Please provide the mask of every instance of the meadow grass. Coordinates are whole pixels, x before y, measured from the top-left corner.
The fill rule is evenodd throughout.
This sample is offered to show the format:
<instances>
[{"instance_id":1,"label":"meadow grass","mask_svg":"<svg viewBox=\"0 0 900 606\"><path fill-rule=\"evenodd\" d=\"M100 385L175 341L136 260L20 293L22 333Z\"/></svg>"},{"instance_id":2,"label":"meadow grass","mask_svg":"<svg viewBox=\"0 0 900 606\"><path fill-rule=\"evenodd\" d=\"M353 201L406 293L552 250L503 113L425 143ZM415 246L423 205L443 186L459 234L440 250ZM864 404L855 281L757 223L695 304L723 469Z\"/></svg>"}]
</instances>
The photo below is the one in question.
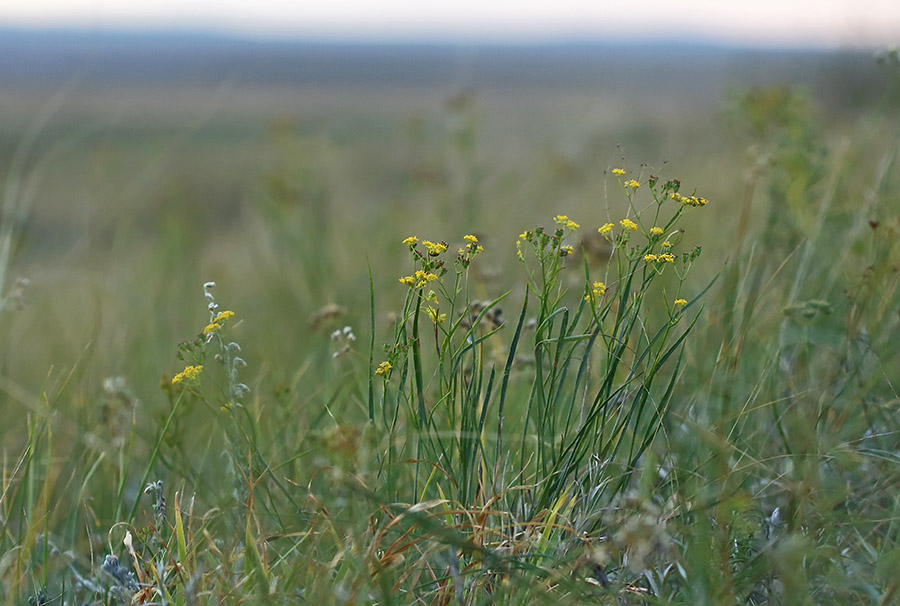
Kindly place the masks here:
<instances>
[{"instance_id":1,"label":"meadow grass","mask_svg":"<svg viewBox=\"0 0 900 606\"><path fill-rule=\"evenodd\" d=\"M734 148L747 153L742 173L683 178L624 159L603 167L534 225L513 195L495 214L474 149L474 100L462 98L451 110L457 137L433 154L449 164L442 179L423 169L410 173L408 195L431 210L400 226L394 218L412 215L409 202L339 214L333 184L328 176L341 152L326 140L303 140L253 188L235 223L252 233L253 248L230 243L233 232L198 236L177 192L159 210L157 247L117 231L95 256L97 274L56 275L50 290L15 281L16 231L27 220L28 138L7 186L0 239L2 360L3 466L0 500L0 596L9 604L315 603L890 604L898 600L900 451L897 436L900 300L898 117L892 105L873 109L844 129L827 130L808 97L785 86L741 94L729 108ZM559 175L549 174L539 184L551 191ZM140 257L140 273L120 259ZM453 213L436 203L454 200Z\"/></svg>"}]
</instances>

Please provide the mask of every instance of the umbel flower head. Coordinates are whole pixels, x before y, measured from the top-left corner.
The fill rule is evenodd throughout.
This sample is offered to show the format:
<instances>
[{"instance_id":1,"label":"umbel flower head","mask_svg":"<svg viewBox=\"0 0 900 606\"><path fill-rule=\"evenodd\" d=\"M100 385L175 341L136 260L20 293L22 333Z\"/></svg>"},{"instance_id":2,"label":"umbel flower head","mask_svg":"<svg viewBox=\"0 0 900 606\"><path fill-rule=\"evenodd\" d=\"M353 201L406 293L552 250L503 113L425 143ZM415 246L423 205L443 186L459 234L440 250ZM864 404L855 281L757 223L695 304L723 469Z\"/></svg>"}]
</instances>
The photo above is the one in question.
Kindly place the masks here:
<instances>
[{"instance_id":1,"label":"umbel flower head","mask_svg":"<svg viewBox=\"0 0 900 606\"><path fill-rule=\"evenodd\" d=\"M194 379L202 372L203 366L201 365L188 365L172 379L172 383L175 384L192 381Z\"/></svg>"},{"instance_id":2,"label":"umbel flower head","mask_svg":"<svg viewBox=\"0 0 900 606\"><path fill-rule=\"evenodd\" d=\"M636 223L631 220L626 218L620 221L620 224L623 229L630 231L637 231L638 227Z\"/></svg>"}]
</instances>

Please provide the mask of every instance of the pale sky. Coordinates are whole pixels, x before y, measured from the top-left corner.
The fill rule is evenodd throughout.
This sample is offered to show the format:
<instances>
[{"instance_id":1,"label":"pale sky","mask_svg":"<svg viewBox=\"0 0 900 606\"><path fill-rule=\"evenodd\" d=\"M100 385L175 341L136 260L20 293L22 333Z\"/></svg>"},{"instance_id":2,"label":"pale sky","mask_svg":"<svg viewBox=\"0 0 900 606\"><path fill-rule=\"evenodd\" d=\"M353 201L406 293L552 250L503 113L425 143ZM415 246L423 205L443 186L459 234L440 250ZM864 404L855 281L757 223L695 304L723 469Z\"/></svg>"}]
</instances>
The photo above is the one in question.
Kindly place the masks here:
<instances>
[{"instance_id":1,"label":"pale sky","mask_svg":"<svg viewBox=\"0 0 900 606\"><path fill-rule=\"evenodd\" d=\"M315 36L372 39L384 38L505 40L531 38L658 36L710 42L728 42L766 45L869 46L897 46L900 42L900 0L561 0L549 1L507 0L210 0L0 0L0 26L86 27L93 29L116 27L163 28L170 27L200 29L256 36Z\"/></svg>"}]
</instances>

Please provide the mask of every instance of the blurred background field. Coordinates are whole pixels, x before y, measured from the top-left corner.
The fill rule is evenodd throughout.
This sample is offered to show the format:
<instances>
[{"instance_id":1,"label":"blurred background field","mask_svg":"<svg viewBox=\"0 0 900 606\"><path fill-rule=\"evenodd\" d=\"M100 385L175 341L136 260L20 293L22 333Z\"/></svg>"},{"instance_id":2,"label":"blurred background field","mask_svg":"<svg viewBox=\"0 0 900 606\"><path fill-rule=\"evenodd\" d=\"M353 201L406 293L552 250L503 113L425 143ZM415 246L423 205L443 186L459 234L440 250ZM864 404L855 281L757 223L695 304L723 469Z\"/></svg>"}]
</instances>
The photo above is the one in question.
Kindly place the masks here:
<instances>
[{"instance_id":1,"label":"blurred background field","mask_svg":"<svg viewBox=\"0 0 900 606\"><path fill-rule=\"evenodd\" d=\"M750 174L780 132L753 134L752 129L802 128L815 154L850 144L856 154L874 153L892 140L890 74L870 53L756 51L698 46L556 45L528 47L303 44L231 42L218 38L45 35L11 32L4 36L1 159L27 213L15 230L9 276L29 278L26 309L2 318L9 332L5 374L33 394L40 390L49 361L62 370L84 355L99 375L135 374L148 390L168 364L166 334L181 336L202 314L197 285L214 278L262 340L259 353L273 348L302 364L296 344L328 337L310 334L304 323L319 308L332 303L348 309L347 323L358 325L365 314L367 257L387 307L402 295L392 282L403 270L404 249L396 244L409 233L455 242L465 233L484 234L491 296L497 296L516 282L513 242L520 231L561 212L598 226L619 212L621 201L609 193L609 168L623 166L637 174L676 178L716 202L696 225L711 260L703 270L714 275L729 257ZM290 339L269 339L284 329L287 321ZM137 359L121 354L122 345L137 350ZM845 159L831 154L821 168Z\"/></svg>"},{"instance_id":2,"label":"blurred background field","mask_svg":"<svg viewBox=\"0 0 900 606\"><path fill-rule=\"evenodd\" d=\"M564 213L582 225L565 277L576 296L583 291L584 262L598 272L605 260L591 257L596 229L624 217L628 207L611 169L623 168L644 184L654 174L711 201L685 218L686 239L703 250L685 290L696 294L717 277L689 340L666 435L652 456L691 471L682 486L708 505L710 523L669 519L677 563L695 573L668 594L648 581L617 579L675 604L704 593L710 603L790 603L813 587L813 602L891 603L900 553L896 419L898 296L900 81L896 54L855 51L760 50L686 43L489 45L249 42L212 36L5 32L0 33L0 159L4 177L2 227L10 245L0 315L0 430L4 462L4 552L38 532L17 511L32 511L41 494L53 504L42 532L82 558L104 551L108 531L139 497L148 460L156 461L152 475L217 506L224 503L209 417L196 409L183 418L157 459L150 456L171 406L170 379L185 366L176 357L178 343L193 338L209 321L202 283L214 280L216 301L238 314L229 334L241 343L252 411L259 418L264 454L300 487L322 482L321 469L355 469L356 436L366 421L371 270L375 306L375 363L380 360L407 291L397 280L410 272L407 235L462 246L464 234L476 234L485 251L473 265L472 293L487 301L511 293L502 306L510 322L524 297L524 272L514 253L517 235ZM12 573L15 554L0 564L7 586L25 595L70 565L37 559L25 584ZM791 539L765 549L777 507L789 520ZM350 325L359 341L341 356L332 332ZM41 452L27 481L19 483L21 453ZM335 555L322 547L319 566Z\"/></svg>"}]
</instances>

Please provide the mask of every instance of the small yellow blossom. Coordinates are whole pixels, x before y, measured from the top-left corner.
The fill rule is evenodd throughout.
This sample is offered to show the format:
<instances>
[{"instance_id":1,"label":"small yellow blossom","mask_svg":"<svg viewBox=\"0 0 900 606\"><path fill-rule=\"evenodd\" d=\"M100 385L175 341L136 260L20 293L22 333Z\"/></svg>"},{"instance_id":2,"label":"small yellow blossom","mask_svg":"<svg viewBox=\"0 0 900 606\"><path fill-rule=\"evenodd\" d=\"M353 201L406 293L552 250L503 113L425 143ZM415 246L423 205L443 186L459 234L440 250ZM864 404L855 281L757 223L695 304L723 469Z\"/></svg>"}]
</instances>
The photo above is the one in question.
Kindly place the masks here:
<instances>
[{"instance_id":1,"label":"small yellow blossom","mask_svg":"<svg viewBox=\"0 0 900 606\"><path fill-rule=\"evenodd\" d=\"M375 374L378 375L384 376L388 374L392 368L391 362L386 361L379 364L378 368L375 370Z\"/></svg>"},{"instance_id":2,"label":"small yellow blossom","mask_svg":"<svg viewBox=\"0 0 900 606\"><path fill-rule=\"evenodd\" d=\"M664 248L669 248L670 250L673 246L671 242L669 241L665 241L660 245Z\"/></svg>"},{"instance_id":3,"label":"small yellow blossom","mask_svg":"<svg viewBox=\"0 0 900 606\"><path fill-rule=\"evenodd\" d=\"M203 335L206 336L216 332L222 328L222 324L218 323L219 322L215 322L207 325L203 330Z\"/></svg>"},{"instance_id":4,"label":"small yellow blossom","mask_svg":"<svg viewBox=\"0 0 900 606\"><path fill-rule=\"evenodd\" d=\"M670 196L670 197L686 206L695 206L693 207L703 206L707 205L708 201L705 198L692 195L693 196L685 196L674 191Z\"/></svg>"},{"instance_id":5,"label":"small yellow blossom","mask_svg":"<svg viewBox=\"0 0 900 606\"><path fill-rule=\"evenodd\" d=\"M218 313L212 322L219 323L229 319L235 316L234 312L229 310L225 310Z\"/></svg>"},{"instance_id":6,"label":"small yellow blossom","mask_svg":"<svg viewBox=\"0 0 900 606\"><path fill-rule=\"evenodd\" d=\"M658 261L659 257L655 254L646 254L643 258L644 261L648 263L654 263Z\"/></svg>"},{"instance_id":7,"label":"small yellow blossom","mask_svg":"<svg viewBox=\"0 0 900 606\"><path fill-rule=\"evenodd\" d=\"M419 241L417 237L415 236L410 236L403 240L402 244L407 245L411 248L415 247L415 246Z\"/></svg>"},{"instance_id":8,"label":"small yellow blossom","mask_svg":"<svg viewBox=\"0 0 900 606\"><path fill-rule=\"evenodd\" d=\"M687 300L682 298L681 298L674 300L674 305L677 309L678 308L682 307L687 304Z\"/></svg>"},{"instance_id":9,"label":"small yellow blossom","mask_svg":"<svg viewBox=\"0 0 900 606\"><path fill-rule=\"evenodd\" d=\"M625 182L624 185L629 188L636 189L640 187L640 183L637 181L633 179L632 179Z\"/></svg>"},{"instance_id":10,"label":"small yellow blossom","mask_svg":"<svg viewBox=\"0 0 900 606\"><path fill-rule=\"evenodd\" d=\"M432 322L436 324L441 324L445 323L447 315L446 313L439 314L437 309L429 306L427 310L428 315Z\"/></svg>"},{"instance_id":11,"label":"small yellow blossom","mask_svg":"<svg viewBox=\"0 0 900 606\"><path fill-rule=\"evenodd\" d=\"M415 287L420 288L424 286L429 282L433 281L438 280L438 276L431 272L426 272L422 270L416 270L414 278L415 280Z\"/></svg>"},{"instance_id":12,"label":"small yellow blossom","mask_svg":"<svg viewBox=\"0 0 900 606\"><path fill-rule=\"evenodd\" d=\"M573 231L579 228L581 226L572 220L566 215L558 215L553 219L558 225L562 225Z\"/></svg>"},{"instance_id":13,"label":"small yellow blossom","mask_svg":"<svg viewBox=\"0 0 900 606\"><path fill-rule=\"evenodd\" d=\"M200 374L202 370L202 365L190 365L186 367L172 379L172 384L176 384L192 380Z\"/></svg>"},{"instance_id":14,"label":"small yellow blossom","mask_svg":"<svg viewBox=\"0 0 900 606\"><path fill-rule=\"evenodd\" d=\"M650 229L650 235L653 236L661 236L664 232L664 231L661 227L655 226Z\"/></svg>"},{"instance_id":15,"label":"small yellow blossom","mask_svg":"<svg viewBox=\"0 0 900 606\"><path fill-rule=\"evenodd\" d=\"M560 255L563 256L568 256L573 254L574 250L572 246L570 245L565 245L560 248Z\"/></svg>"},{"instance_id":16,"label":"small yellow blossom","mask_svg":"<svg viewBox=\"0 0 900 606\"><path fill-rule=\"evenodd\" d=\"M620 221L620 224L624 229L632 231L636 231L638 228L637 224L629 219L624 219Z\"/></svg>"},{"instance_id":17,"label":"small yellow blossom","mask_svg":"<svg viewBox=\"0 0 900 606\"><path fill-rule=\"evenodd\" d=\"M626 174L625 170L620 168L616 168L611 170L612 174L618 176L622 176Z\"/></svg>"},{"instance_id":18,"label":"small yellow blossom","mask_svg":"<svg viewBox=\"0 0 900 606\"><path fill-rule=\"evenodd\" d=\"M606 286L603 282L595 281L592 285L591 292L585 296L585 300L589 300L593 297L599 298L605 295L606 290Z\"/></svg>"},{"instance_id":19,"label":"small yellow blossom","mask_svg":"<svg viewBox=\"0 0 900 606\"><path fill-rule=\"evenodd\" d=\"M400 283L410 287L421 288L429 282L438 280L439 278L437 275L431 272L426 272L422 270L416 270L414 275L399 278Z\"/></svg>"},{"instance_id":20,"label":"small yellow blossom","mask_svg":"<svg viewBox=\"0 0 900 606\"><path fill-rule=\"evenodd\" d=\"M599 233L605 236L611 233L612 230L614 226L613 223L606 223L598 229L598 233Z\"/></svg>"},{"instance_id":21,"label":"small yellow blossom","mask_svg":"<svg viewBox=\"0 0 900 606\"><path fill-rule=\"evenodd\" d=\"M465 241L471 244L477 244L478 242L478 238L474 235L465 235L464 238Z\"/></svg>"},{"instance_id":22,"label":"small yellow blossom","mask_svg":"<svg viewBox=\"0 0 900 606\"><path fill-rule=\"evenodd\" d=\"M519 235L519 239L522 240L526 240L528 237L530 232L528 231L524 231Z\"/></svg>"},{"instance_id":23,"label":"small yellow blossom","mask_svg":"<svg viewBox=\"0 0 900 606\"><path fill-rule=\"evenodd\" d=\"M519 260L524 261L524 255L522 251L521 244L521 240L517 240L516 245L517 252L516 253Z\"/></svg>"},{"instance_id":24,"label":"small yellow blossom","mask_svg":"<svg viewBox=\"0 0 900 606\"><path fill-rule=\"evenodd\" d=\"M447 246L444 242L437 243L426 240L421 243L426 247L429 256L436 256L442 253L447 250Z\"/></svg>"},{"instance_id":25,"label":"small yellow blossom","mask_svg":"<svg viewBox=\"0 0 900 606\"><path fill-rule=\"evenodd\" d=\"M667 263L674 263L675 261L675 255L671 253L663 253L659 255L659 261Z\"/></svg>"}]
</instances>

